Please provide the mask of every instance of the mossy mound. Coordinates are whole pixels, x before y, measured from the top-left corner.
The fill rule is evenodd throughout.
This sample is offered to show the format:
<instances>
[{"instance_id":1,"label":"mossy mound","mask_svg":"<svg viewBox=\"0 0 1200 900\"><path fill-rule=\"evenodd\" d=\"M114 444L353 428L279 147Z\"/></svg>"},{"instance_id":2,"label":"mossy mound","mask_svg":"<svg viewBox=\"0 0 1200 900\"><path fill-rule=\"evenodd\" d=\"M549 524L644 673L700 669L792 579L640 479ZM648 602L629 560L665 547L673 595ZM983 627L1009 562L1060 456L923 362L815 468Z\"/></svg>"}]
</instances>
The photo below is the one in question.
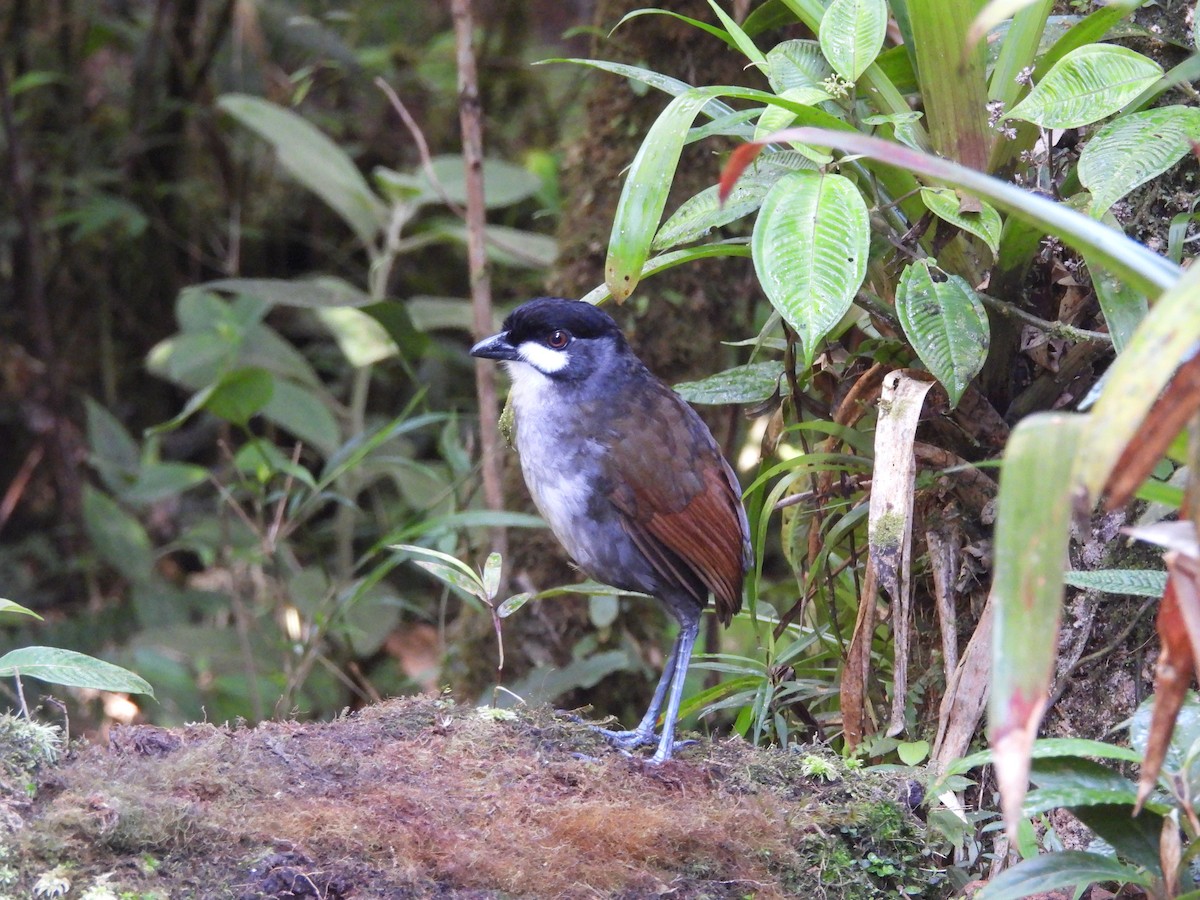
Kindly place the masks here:
<instances>
[{"instance_id":1,"label":"mossy mound","mask_svg":"<svg viewBox=\"0 0 1200 900\"><path fill-rule=\"evenodd\" d=\"M115 729L109 747L86 746L57 766L42 766L37 796L10 816L0 895L31 896L40 877L70 884L66 897L163 898L639 897L670 896L675 898L945 896L950 891L924 836L924 826L903 801L910 787L896 776L846 770L833 755L757 750L737 739L686 746L675 760L658 768L613 751L591 731L544 709L501 714L457 705L445 698L412 698L384 703L328 723L266 723L253 728L195 725L173 731L139 726Z\"/></svg>"}]
</instances>

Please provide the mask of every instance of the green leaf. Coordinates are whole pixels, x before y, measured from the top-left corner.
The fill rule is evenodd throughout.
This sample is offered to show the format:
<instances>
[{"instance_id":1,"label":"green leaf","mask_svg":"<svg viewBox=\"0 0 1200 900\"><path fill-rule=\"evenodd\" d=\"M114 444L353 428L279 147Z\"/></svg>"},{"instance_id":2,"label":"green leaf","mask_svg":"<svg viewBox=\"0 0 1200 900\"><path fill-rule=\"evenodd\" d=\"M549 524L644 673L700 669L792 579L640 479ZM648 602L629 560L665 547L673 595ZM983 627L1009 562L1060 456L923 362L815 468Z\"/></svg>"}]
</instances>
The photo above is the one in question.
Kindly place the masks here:
<instances>
[{"instance_id":1,"label":"green leaf","mask_svg":"<svg viewBox=\"0 0 1200 900\"><path fill-rule=\"evenodd\" d=\"M928 741L922 740L920 741L902 742L898 744L896 749L899 757L904 764L910 766L918 765L927 758L931 746Z\"/></svg>"},{"instance_id":2,"label":"green leaf","mask_svg":"<svg viewBox=\"0 0 1200 900\"><path fill-rule=\"evenodd\" d=\"M702 238L714 229L742 218L756 211L770 188L787 170L775 167L761 167L739 180L724 203L719 202L717 185L707 188L685 201L660 228L651 246L652 250L659 251Z\"/></svg>"},{"instance_id":3,"label":"green leaf","mask_svg":"<svg viewBox=\"0 0 1200 900\"><path fill-rule=\"evenodd\" d=\"M14 650L0 657L0 677L31 677L54 684L116 692L136 693L154 696L152 686L141 677L121 667L75 651L48 647L34 646Z\"/></svg>"},{"instance_id":4,"label":"green leaf","mask_svg":"<svg viewBox=\"0 0 1200 900\"><path fill-rule=\"evenodd\" d=\"M272 399L275 389L275 378L266 370L254 367L233 370L223 375L205 401L202 406L218 417L244 428L253 416L262 410Z\"/></svg>"},{"instance_id":5,"label":"green leaf","mask_svg":"<svg viewBox=\"0 0 1200 900\"><path fill-rule=\"evenodd\" d=\"M1179 711L1163 763L1163 774L1170 775L1178 773L1185 774L1185 768L1193 752L1193 747L1200 738L1200 703L1195 692L1189 690ZM1157 699L1153 695L1141 703L1130 721L1130 742L1135 752L1144 754L1148 745L1154 708Z\"/></svg>"},{"instance_id":6,"label":"green leaf","mask_svg":"<svg viewBox=\"0 0 1200 900\"><path fill-rule=\"evenodd\" d=\"M1080 851L1061 851L1045 854L1022 862L1000 874L975 895L976 900L1021 900L1031 895L1065 887L1085 887L1095 882L1113 881L1143 885L1151 884L1152 878L1148 873L1107 856Z\"/></svg>"},{"instance_id":7,"label":"green leaf","mask_svg":"<svg viewBox=\"0 0 1200 900\"><path fill-rule=\"evenodd\" d=\"M1008 113L1008 118L1024 120L1048 128L1076 128L1098 121L1118 111L1161 77L1164 71L1157 63L1140 54L1126 48L1107 44L1089 44L1071 51L1054 65L1023 100Z\"/></svg>"},{"instance_id":8,"label":"green leaf","mask_svg":"<svg viewBox=\"0 0 1200 900\"><path fill-rule=\"evenodd\" d=\"M218 99L218 106L272 145L282 166L299 182L319 197L349 225L364 246L371 247L387 219L387 207L372 190L349 156L336 144L307 121L291 111L259 97L240 94L227 94Z\"/></svg>"},{"instance_id":9,"label":"green leaf","mask_svg":"<svg viewBox=\"0 0 1200 900\"><path fill-rule=\"evenodd\" d=\"M137 582L146 580L154 576L155 555L150 540L141 524L104 493L86 484L83 495L83 520L89 538L100 557L129 581Z\"/></svg>"},{"instance_id":10,"label":"green leaf","mask_svg":"<svg viewBox=\"0 0 1200 900\"><path fill-rule=\"evenodd\" d=\"M285 454L271 441L259 437L243 444L234 455L233 462L238 471L250 475L264 485L279 474L290 476L313 491L318 489L311 472L301 464L292 462L291 457Z\"/></svg>"},{"instance_id":11,"label":"green leaf","mask_svg":"<svg viewBox=\"0 0 1200 900\"><path fill-rule=\"evenodd\" d=\"M384 300L362 308L362 312L369 316L382 327L387 336L399 349L401 354L407 359L414 359L424 354L430 343L429 338L418 328L410 314L410 307L403 303L391 300Z\"/></svg>"},{"instance_id":12,"label":"green leaf","mask_svg":"<svg viewBox=\"0 0 1200 900\"><path fill-rule=\"evenodd\" d=\"M508 598L497 607L497 615L501 618L507 618L516 612L537 595L533 592L522 592Z\"/></svg>"},{"instance_id":13,"label":"green leaf","mask_svg":"<svg viewBox=\"0 0 1200 900\"><path fill-rule=\"evenodd\" d=\"M493 552L487 557L483 572L482 582L487 598L492 600L498 591L502 570L502 559L500 554Z\"/></svg>"},{"instance_id":14,"label":"green leaf","mask_svg":"<svg viewBox=\"0 0 1200 900\"><path fill-rule=\"evenodd\" d=\"M1075 479L1087 490L1090 500L1097 498L1125 447L1136 437L1149 410L1182 362L1190 356L1200 335L1200 266L1185 271L1175 284L1158 298L1145 319L1134 333L1128 345L1106 372L1107 382L1098 401L1088 415L1087 452L1079 458Z\"/></svg>"},{"instance_id":15,"label":"green leaf","mask_svg":"<svg viewBox=\"0 0 1200 900\"><path fill-rule=\"evenodd\" d=\"M534 195L540 187L540 182L535 175L522 167L512 163L495 159L484 159L482 167L484 182L484 199L488 209L510 206ZM442 201L444 192L447 200L463 206L467 201L465 170L462 156L455 154L432 157L431 166L442 190L438 190L430 183L427 173L422 169L419 179L424 188L427 199Z\"/></svg>"},{"instance_id":16,"label":"green leaf","mask_svg":"<svg viewBox=\"0 0 1200 900\"><path fill-rule=\"evenodd\" d=\"M1091 254L1084 252L1083 257L1117 354L1123 353L1138 326L1147 315L1149 304L1145 294L1114 275L1098 262L1093 262Z\"/></svg>"},{"instance_id":17,"label":"green leaf","mask_svg":"<svg viewBox=\"0 0 1200 900\"><path fill-rule=\"evenodd\" d=\"M698 259L731 256L745 257L751 255L750 248L744 239L738 238L720 242L672 251L650 259L643 265L640 276L642 279L670 268ZM598 305L613 296L607 284L601 284L579 299L585 302Z\"/></svg>"},{"instance_id":18,"label":"green leaf","mask_svg":"<svg viewBox=\"0 0 1200 900\"><path fill-rule=\"evenodd\" d=\"M1066 584L1082 589L1131 596L1161 597L1165 589L1167 578L1167 572L1151 570L1114 569L1066 572L1064 579Z\"/></svg>"},{"instance_id":19,"label":"green leaf","mask_svg":"<svg viewBox=\"0 0 1200 900\"><path fill-rule=\"evenodd\" d=\"M817 41L795 39L782 42L773 47L767 52L768 78L773 90L777 93L796 88L820 88L823 82L832 74L832 70L822 53Z\"/></svg>"},{"instance_id":20,"label":"green leaf","mask_svg":"<svg viewBox=\"0 0 1200 900\"><path fill-rule=\"evenodd\" d=\"M619 598L614 594L596 594L588 598L589 619L594 628L605 629L612 625L619 613Z\"/></svg>"},{"instance_id":21,"label":"green leaf","mask_svg":"<svg viewBox=\"0 0 1200 900\"><path fill-rule=\"evenodd\" d=\"M921 196L927 208L938 217L980 238L991 250L994 256L998 254L1002 227L1001 217L994 207L982 201L977 201L983 208L978 212L964 212L960 210L961 201L957 193L951 188L926 188L921 188Z\"/></svg>"},{"instance_id":22,"label":"green leaf","mask_svg":"<svg viewBox=\"0 0 1200 900\"><path fill-rule=\"evenodd\" d=\"M1028 818L1049 810L1101 804L1126 804L1131 808L1137 797L1136 785L1112 769L1090 760L1071 757L1037 760L1031 767L1030 779L1038 788L1030 792L1025 801L1023 815Z\"/></svg>"},{"instance_id":23,"label":"green leaf","mask_svg":"<svg viewBox=\"0 0 1200 900\"><path fill-rule=\"evenodd\" d=\"M690 403L703 405L750 404L762 402L775 395L785 367L778 360L744 365L718 373L698 381L678 383L675 387L676 392Z\"/></svg>"},{"instance_id":24,"label":"green leaf","mask_svg":"<svg viewBox=\"0 0 1200 900\"><path fill-rule=\"evenodd\" d=\"M140 449L121 423L108 410L89 397L85 397L89 462L100 474L109 488L115 491L123 489L131 478L136 478L140 465Z\"/></svg>"},{"instance_id":25,"label":"green leaf","mask_svg":"<svg viewBox=\"0 0 1200 900\"><path fill-rule=\"evenodd\" d=\"M734 19L727 14L714 0L709 0L709 4L724 26L736 46L752 64L765 70L767 64L765 56L757 47L752 40L741 28Z\"/></svg>"},{"instance_id":26,"label":"green leaf","mask_svg":"<svg viewBox=\"0 0 1200 900\"><path fill-rule=\"evenodd\" d=\"M923 175L937 182L961 188L992 203L1012 220L1017 218L1059 238L1081 252L1091 254L1095 260L1138 289L1153 297L1173 285L1180 277L1180 268L1123 234L1069 208L1011 184L949 161L893 142L839 129L801 127L788 129L770 137L776 140L793 140L862 155Z\"/></svg>"},{"instance_id":27,"label":"green leaf","mask_svg":"<svg viewBox=\"0 0 1200 900\"><path fill-rule=\"evenodd\" d=\"M349 363L356 368L364 368L397 355L398 347L377 320L359 310L346 307L329 307L313 310L316 316L332 335Z\"/></svg>"},{"instance_id":28,"label":"green leaf","mask_svg":"<svg viewBox=\"0 0 1200 900\"><path fill-rule=\"evenodd\" d=\"M1071 813L1116 851L1119 857L1141 866L1157 878L1161 878L1161 867L1159 847L1163 830L1163 816L1148 808L1142 810L1136 817L1132 815L1132 805L1127 803L1115 804L1095 804L1071 808Z\"/></svg>"},{"instance_id":29,"label":"green leaf","mask_svg":"<svg viewBox=\"0 0 1200 900\"><path fill-rule=\"evenodd\" d=\"M801 338L806 368L812 365L817 345L849 310L866 274L869 243L868 209L854 184L841 175L797 172L786 175L770 190L759 212L752 238L752 253L758 278L774 307Z\"/></svg>"},{"instance_id":30,"label":"green leaf","mask_svg":"<svg viewBox=\"0 0 1200 900\"><path fill-rule=\"evenodd\" d=\"M668 10L649 8L634 10L624 15L617 25L610 31L610 35L628 21L641 16L650 15L665 15L684 22L721 40L732 49L738 49L737 44L729 34L723 29L706 22Z\"/></svg>"},{"instance_id":31,"label":"green leaf","mask_svg":"<svg viewBox=\"0 0 1200 900\"><path fill-rule=\"evenodd\" d=\"M289 432L297 438L319 450L323 456L328 457L337 450L341 442L341 434L336 420L323 398L324 391L301 385L282 379L275 379L272 397L262 411L264 416Z\"/></svg>"},{"instance_id":32,"label":"green leaf","mask_svg":"<svg viewBox=\"0 0 1200 900\"><path fill-rule=\"evenodd\" d=\"M882 47L887 28L888 13L885 0L833 0L822 18L819 31L820 44L823 54L835 71L849 82L856 82L877 57Z\"/></svg>"},{"instance_id":33,"label":"green leaf","mask_svg":"<svg viewBox=\"0 0 1200 900\"><path fill-rule=\"evenodd\" d=\"M35 612L15 602L0 597L0 614L9 613L27 615L39 620L43 618Z\"/></svg>"},{"instance_id":34,"label":"green leaf","mask_svg":"<svg viewBox=\"0 0 1200 900\"><path fill-rule=\"evenodd\" d=\"M910 265L902 274L896 296L895 309L905 333L920 358L948 392L952 407L956 406L973 378L980 372L987 356L990 337L989 324L985 309L974 290L959 276L938 274L939 281L931 270L931 260L922 259Z\"/></svg>"},{"instance_id":35,"label":"green leaf","mask_svg":"<svg viewBox=\"0 0 1200 900\"><path fill-rule=\"evenodd\" d=\"M360 307L371 303L372 299L367 293L339 278L325 276L316 278L296 279L247 278L229 278L210 281L200 286L205 289L255 297L272 306L312 308L337 307Z\"/></svg>"},{"instance_id":36,"label":"green leaf","mask_svg":"<svg viewBox=\"0 0 1200 900\"><path fill-rule=\"evenodd\" d=\"M1053 665L1063 594L1063 577L1070 534L1073 487L1070 472L1086 426L1086 417L1061 413L1039 413L1021 420L1013 431L1006 448L997 501L993 595L995 610L992 650L992 687L989 700L989 738L1002 755L997 757L998 781L1005 792L1003 803L1007 821L1014 825L1025 788L1026 744L1032 741L1043 711Z\"/></svg>"},{"instance_id":37,"label":"green leaf","mask_svg":"<svg viewBox=\"0 0 1200 900\"><path fill-rule=\"evenodd\" d=\"M660 222L688 130L698 113L716 95L712 89L690 91L673 99L650 128L629 169L615 214L605 267L605 281L617 301L625 300L636 287L649 254L651 242Z\"/></svg>"},{"instance_id":38,"label":"green leaf","mask_svg":"<svg viewBox=\"0 0 1200 900\"><path fill-rule=\"evenodd\" d=\"M797 118L794 109L769 104L762 112L755 126L753 140L759 140L792 123ZM804 106L816 106L831 99L831 94L818 87L795 87L778 93L779 99ZM797 149L814 156L814 163L824 164L829 161L829 156L801 146Z\"/></svg>"},{"instance_id":39,"label":"green leaf","mask_svg":"<svg viewBox=\"0 0 1200 900\"><path fill-rule=\"evenodd\" d=\"M439 562L418 559L413 560L414 564L430 573L446 584L482 601L486 601L486 590L476 574L466 575L454 568Z\"/></svg>"},{"instance_id":40,"label":"green leaf","mask_svg":"<svg viewBox=\"0 0 1200 900\"><path fill-rule=\"evenodd\" d=\"M176 462L145 463L133 484L126 487L119 492L122 499L131 504L149 504L162 499L178 495L206 481L208 477L208 470L202 466Z\"/></svg>"},{"instance_id":41,"label":"green leaf","mask_svg":"<svg viewBox=\"0 0 1200 900\"><path fill-rule=\"evenodd\" d=\"M1091 193L1091 213L1098 218L1115 202L1140 185L1171 168L1190 150L1190 140L1200 139L1200 109L1181 106L1169 106L1122 116L1104 126L1088 142L1081 152L1078 165L1078 175L1081 182Z\"/></svg>"}]
</instances>

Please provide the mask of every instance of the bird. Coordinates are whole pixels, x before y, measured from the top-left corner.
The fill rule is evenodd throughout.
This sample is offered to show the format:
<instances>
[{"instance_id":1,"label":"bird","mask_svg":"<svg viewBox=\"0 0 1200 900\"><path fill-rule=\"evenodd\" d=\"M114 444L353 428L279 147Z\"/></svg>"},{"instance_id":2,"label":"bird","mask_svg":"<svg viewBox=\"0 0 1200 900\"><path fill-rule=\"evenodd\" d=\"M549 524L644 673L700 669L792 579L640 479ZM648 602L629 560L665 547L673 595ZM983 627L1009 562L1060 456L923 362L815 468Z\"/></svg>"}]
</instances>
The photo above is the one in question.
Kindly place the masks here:
<instances>
[{"instance_id":1,"label":"bird","mask_svg":"<svg viewBox=\"0 0 1200 900\"><path fill-rule=\"evenodd\" d=\"M658 764L672 758L682 692L701 617L712 594L717 618L726 627L741 608L743 582L751 560L749 529L738 481L707 426L692 407L642 363L609 313L587 302L544 296L521 304L506 317L501 331L474 344L471 356L501 361L510 376L516 447L524 479L538 510L575 564L590 578L617 588L654 596L679 624L679 631L646 714L633 730L596 729L624 752L658 742L650 763ZM655 729L665 699L662 734Z\"/></svg>"}]
</instances>

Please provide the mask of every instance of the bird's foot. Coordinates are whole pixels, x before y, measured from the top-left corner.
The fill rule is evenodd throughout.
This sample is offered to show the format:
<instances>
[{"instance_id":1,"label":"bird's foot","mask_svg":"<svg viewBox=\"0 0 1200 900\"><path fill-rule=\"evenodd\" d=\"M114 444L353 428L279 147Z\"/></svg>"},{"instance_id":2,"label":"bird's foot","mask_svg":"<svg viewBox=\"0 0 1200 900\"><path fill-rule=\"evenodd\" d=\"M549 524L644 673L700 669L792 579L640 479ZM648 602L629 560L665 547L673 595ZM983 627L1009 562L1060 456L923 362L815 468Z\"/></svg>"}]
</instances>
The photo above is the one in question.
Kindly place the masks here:
<instances>
[{"instance_id":1,"label":"bird's foot","mask_svg":"<svg viewBox=\"0 0 1200 900\"><path fill-rule=\"evenodd\" d=\"M604 737L615 748L625 751L629 751L644 745L655 743L658 739L653 731L644 731L640 729L630 730L614 730L596 726L590 726L592 730Z\"/></svg>"}]
</instances>

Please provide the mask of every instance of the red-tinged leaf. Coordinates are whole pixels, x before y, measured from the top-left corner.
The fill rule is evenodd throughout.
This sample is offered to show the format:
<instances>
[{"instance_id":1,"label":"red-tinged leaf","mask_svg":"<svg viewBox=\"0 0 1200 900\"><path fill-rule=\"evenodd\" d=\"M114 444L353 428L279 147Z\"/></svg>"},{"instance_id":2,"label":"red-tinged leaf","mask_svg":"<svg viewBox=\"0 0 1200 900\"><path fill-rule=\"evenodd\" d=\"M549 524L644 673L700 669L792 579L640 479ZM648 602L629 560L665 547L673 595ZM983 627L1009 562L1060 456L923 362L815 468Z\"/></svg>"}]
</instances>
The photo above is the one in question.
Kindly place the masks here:
<instances>
[{"instance_id":1,"label":"red-tinged leaf","mask_svg":"<svg viewBox=\"0 0 1200 900\"><path fill-rule=\"evenodd\" d=\"M1161 647L1155 671L1155 702L1138 784L1138 794L1135 812L1139 810L1153 791L1170 743L1177 716L1182 706L1195 669L1195 660L1186 622L1189 617L1195 619L1200 607L1200 566L1197 561L1172 551L1165 556L1169 577L1157 618ZM1185 615L1183 607L1188 607L1191 615Z\"/></svg>"},{"instance_id":2,"label":"red-tinged leaf","mask_svg":"<svg viewBox=\"0 0 1200 900\"><path fill-rule=\"evenodd\" d=\"M1181 364L1149 411L1135 435L1126 445L1114 466L1104 490L1106 509L1113 510L1122 508L1151 473L1171 444L1200 407L1200 352L1195 352Z\"/></svg>"},{"instance_id":3,"label":"red-tinged leaf","mask_svg":"<svg viewBox=\"0 0 1200 900\"><path fill-rule=\"evenodd\" d=\"M997 503L993 597L995 604L989 727L1006 826L1014 834L1028 782L1030 752L1045 706L1055 656L1070 527L1072 481L1069 477L1087 420L1084 416L1045 412L1023 419L1013 431L1006 450Z\"/></svg>"},{"instance_id":4,"label":"red-tinged leaf","mask_svg":"<svg viewBox=\"0 0 1200 900\"><path fill-rule=\"evenodd\" d=\"M758 156L765 146L765 142L749 142L738 147L731 153L721 173L718 193L719 201L723 204L728 198L733 188L743 172Z\"/></svg>"}]
</instances>

